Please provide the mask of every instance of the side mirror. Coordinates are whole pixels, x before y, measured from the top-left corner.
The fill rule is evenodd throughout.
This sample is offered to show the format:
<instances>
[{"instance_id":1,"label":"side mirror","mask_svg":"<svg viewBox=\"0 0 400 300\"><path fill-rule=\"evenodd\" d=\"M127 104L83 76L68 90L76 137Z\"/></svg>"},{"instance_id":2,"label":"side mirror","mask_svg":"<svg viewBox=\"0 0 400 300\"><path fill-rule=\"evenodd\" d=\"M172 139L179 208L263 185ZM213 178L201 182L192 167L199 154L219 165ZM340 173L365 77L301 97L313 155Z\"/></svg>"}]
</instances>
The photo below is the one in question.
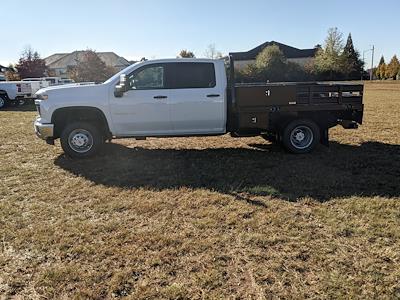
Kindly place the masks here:
<instances>
[{"instance_id":1,"label":"side mirror","mask_svg":"<svg viewBox=\"0 0 400 300\"><path fill-rule=\"evenodd\" d=\"M119 85L115 86L114 95L114 96L119 98L123 96L123 94L127 91L126 80L126 76L125 74L121 74L120 77L120 81Z\"/></svg>"}]
</instances>

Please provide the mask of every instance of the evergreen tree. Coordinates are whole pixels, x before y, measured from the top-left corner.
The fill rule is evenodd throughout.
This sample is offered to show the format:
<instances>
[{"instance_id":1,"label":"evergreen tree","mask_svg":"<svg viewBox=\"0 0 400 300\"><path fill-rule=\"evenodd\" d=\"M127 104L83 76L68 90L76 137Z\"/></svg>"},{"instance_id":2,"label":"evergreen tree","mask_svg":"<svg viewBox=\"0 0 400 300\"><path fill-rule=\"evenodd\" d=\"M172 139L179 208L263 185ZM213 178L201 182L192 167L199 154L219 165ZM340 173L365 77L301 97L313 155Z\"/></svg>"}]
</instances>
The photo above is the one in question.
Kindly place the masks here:
<instances>
[{"instance_id":1,"label":"evergreen tree","mask_svg":"<svg viewBox=\"0 0 400 300\"><path fill-rule=\"evenodd\" d=\"M387 66L386 73L386 77L389 78L393 79L395 80L400 69L400 64L398 59L396 55L394 55L390 62Z\"/></svg>"},{"instance_id":2,"label":"evergreen tree","mask_svg":"<svg viewBox=\"0 0 400 300\"><path fill-rule=\"evenodd\" d=\"M378 79L385 79L386 73L386 65L385 61L384 56L382 56L379 63L377 68L375 74Z\"/></svg>"},{"instance_id":3,"label":"evergreen tree","mask_svg":"<svg viewBox=\"0 0 400 300\"><path fill-rule=\"evenodd\" d=\"M342 66L342 71L347 79L354 80L354 79L358 79L363 70L363 68L364 64L360 58L360 54L359 53L354 47L352 39L351 32L348 36L346 44L341 55L342 60L341 63L343 67Z\"/></svg>"}]
</instances>

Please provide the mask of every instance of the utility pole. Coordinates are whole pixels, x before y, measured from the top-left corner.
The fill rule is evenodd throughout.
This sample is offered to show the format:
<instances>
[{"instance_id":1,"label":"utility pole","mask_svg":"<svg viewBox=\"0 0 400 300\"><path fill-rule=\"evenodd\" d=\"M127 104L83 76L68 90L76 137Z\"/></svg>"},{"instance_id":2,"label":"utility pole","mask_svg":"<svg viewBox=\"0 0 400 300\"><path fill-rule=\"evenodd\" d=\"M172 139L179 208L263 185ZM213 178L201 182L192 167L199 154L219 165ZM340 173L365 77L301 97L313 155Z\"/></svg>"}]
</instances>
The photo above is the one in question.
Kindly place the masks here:
<instances>
[{"instance_id":1,"label":"utility pole","mask_svg":"<svg viewBox=\"0 0 400 300\"><path fill-rule=\"evenodd\" d=\"M365 60L365 51L363 51L363 55L362 59L363 65L361 73L361 80L362 82L364 78L364 74Z\"/></svg>"},{"instance_id":2,"label":"utility pole","mask_svg":"<svg viewBox=\"0 0 400 300\"><path fill-rule=\"evenodd\" d=\"M370 77L370 81L374 80L373 79L373 72L374 56L374 44L372 47L372 60L371 64Z\"/></svg>"},{"instance_id":3,"label":"utility pole","mask_svg":"<svg viewBox=\"0 0 400 300\"><path fill-rule=\"evenodd\" d=\"M374 55L374 51L375 49L373 44L371 49L366 49L368 50L363 51L363 56L362 60L365 65L365 53L370 52L368 51L372 51L372 58L370 72L370 80L374 79L373 78L373 71ZM361 76L361 80L363 80L363 75L364 69Z\"/></svg>"}]
</instances>

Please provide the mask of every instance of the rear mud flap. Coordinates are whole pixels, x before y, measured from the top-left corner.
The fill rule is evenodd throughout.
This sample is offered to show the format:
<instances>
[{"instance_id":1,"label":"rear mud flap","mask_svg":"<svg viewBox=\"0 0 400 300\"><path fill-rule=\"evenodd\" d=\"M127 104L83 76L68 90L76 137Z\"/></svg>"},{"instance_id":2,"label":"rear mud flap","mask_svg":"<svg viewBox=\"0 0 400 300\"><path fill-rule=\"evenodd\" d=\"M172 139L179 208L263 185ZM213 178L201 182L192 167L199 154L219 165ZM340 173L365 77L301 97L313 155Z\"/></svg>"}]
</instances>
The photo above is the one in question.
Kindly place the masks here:
<instances>
[{"instance_id":1,"label":"rear mud flap","mask_svg":"<svg viewBox=\"0 0 400 300\"><path fill-rule=\"evenodd\" d=\"M325 146L328 147L329 147L329 129L321 129L320 136L320 143Z\"/></svg>"}]
</instances>

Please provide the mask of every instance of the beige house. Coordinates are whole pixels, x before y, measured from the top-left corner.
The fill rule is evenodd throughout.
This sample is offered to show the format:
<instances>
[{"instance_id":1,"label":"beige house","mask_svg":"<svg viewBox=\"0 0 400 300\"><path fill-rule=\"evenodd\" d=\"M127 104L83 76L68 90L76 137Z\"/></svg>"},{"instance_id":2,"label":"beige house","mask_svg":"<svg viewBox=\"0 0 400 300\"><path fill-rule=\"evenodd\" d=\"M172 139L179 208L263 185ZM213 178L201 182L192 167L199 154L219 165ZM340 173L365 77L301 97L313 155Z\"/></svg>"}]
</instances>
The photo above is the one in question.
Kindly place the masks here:
<instances>
[{"instance_id":1,"label":"beige house","mask_svg":"<svg viewBox=\"0 0 400 300\"><path fill-rule=\"evenodd\" d=\"M266 47L274 45L278 46L288 61L296 63L303 66L314 61L316 53L318 49L317 48L309 49L300 49L283 44L278 42L272 41L271 42L267 42L260 45L255 48L250 50L246 52L238 52L230 53L235 60L235 68L242 69L246 66L250 64L255 62L256 58Z\"/></svg>"},{"instance_id":2,"label":"beige house","mask_svg":"<svg viewBox=\"0 0 400 300\"><path fill-rule=\"evenodd\" d=\"M55 76L63 78L68 78L68 69L71 67L76 66L77 62L83 58L85 51L75 51L71 53L57 53L50 56L44 59L46 66ZM124 58L119 56L113 52L95 52L107 66L113 66L118 72L131 64Z\"/></svg>"}]
</instances>

